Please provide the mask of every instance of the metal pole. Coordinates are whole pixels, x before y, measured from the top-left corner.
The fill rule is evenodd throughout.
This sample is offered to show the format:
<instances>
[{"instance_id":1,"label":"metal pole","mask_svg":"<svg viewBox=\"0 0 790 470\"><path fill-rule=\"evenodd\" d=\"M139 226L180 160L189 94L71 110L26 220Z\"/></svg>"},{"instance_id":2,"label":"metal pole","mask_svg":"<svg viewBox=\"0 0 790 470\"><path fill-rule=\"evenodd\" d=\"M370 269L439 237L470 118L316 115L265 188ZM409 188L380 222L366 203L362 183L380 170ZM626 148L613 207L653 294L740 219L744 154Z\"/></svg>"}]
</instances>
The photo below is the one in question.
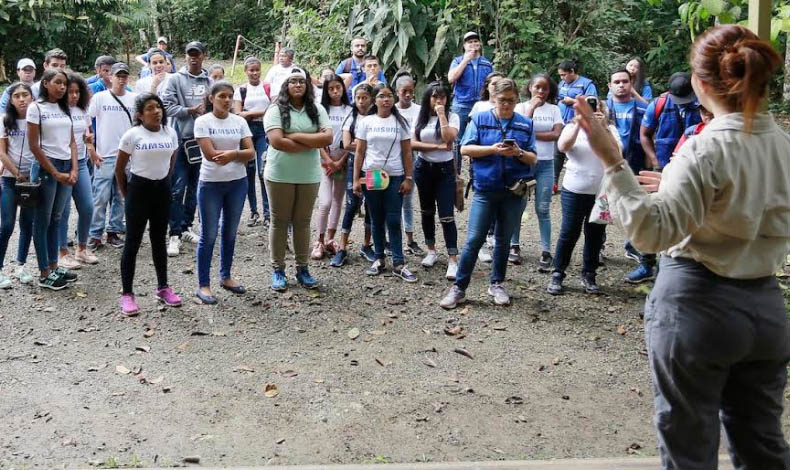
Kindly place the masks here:
<instances>
[{"instance_id":1,"label":"metal pole","mask_svg":"<svg viewBox=\"0 0 790 470\"><path fill-rule=\"evenodd\" d=\"M240 40L241 42L242 35L238 35L237 37L233 58L231 72L230 76L232 80L234 75L236 62L237 60L237 56L240 45Z\"/></svg>"}]
</instances>

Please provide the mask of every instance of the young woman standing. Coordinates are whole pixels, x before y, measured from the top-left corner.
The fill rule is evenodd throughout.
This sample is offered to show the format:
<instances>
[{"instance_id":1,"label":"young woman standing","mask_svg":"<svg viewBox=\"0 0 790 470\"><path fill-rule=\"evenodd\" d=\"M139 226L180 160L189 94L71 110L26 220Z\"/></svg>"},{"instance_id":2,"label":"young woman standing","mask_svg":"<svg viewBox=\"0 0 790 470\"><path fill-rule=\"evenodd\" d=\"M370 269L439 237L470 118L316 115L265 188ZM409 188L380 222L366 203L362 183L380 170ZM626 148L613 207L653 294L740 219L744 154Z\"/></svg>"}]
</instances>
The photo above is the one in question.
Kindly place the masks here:
<instances>
[{"instance_id":1,"label":"young woman standing","mask_svg":"<svg viewBox=\"0 0 790 470\"><path fill-rule=\"evenodd\" d=\"M95 156L95 150L93 146L93 135L91 131L91 119L87 111L91 95L83 77L72 72L69 76L68 99L72 120L78 160L78 174L77 181L72 190L72 196L78 213L77 236L77 248L73 257L68 248L68 229L71 206L70 201L66 203L59 227L59 264L67 269L77 269L83 264L98 264L98 259L93 252L87 249L87 243L93 215L93 203L91 178L88 168L87 161L89 153Z\"/></svg>"},{"instance_id":2,"label":"young woman standing","mask_svg":"<svg viewBox=\"0 0 790 470\"><path fill-rule=\"evenodd\" d=\"M256 194L256 179L260 181L262 199L263 219L264 224L268 225L270 217L268 200L263 179L264 163L263 159L268 147L263 123L263 119L270 102L267 90L261 80L261 61L255 57L247 57L244 62L244 70L249 82L237 88L234 93L233 112L246 120L252 133L252 140L255 150L255 158L247 163L246 168L248 187L247 197L251 213L247 226L256 226L261 223Z\"/></svg>"},{"instance_id":3,"label":"young woman standing","mask_svg":"<svg viewBox=\"0 0 790 470\"><path fill-rule=\"evenodd\" d=\"M435 216L437 208L449 259L446 275L447 280L455 280L457 269L457 229L454 217L454 206L456 194L456 175L453 145L458 133L460 122L458 115L450 112L447 106L449 91L439 82L434 82L428 85L422 97L420 113L415 121L412 136L412 150L420 152L415 164L414 178L418 189L422 218L422 226L428 251L421 263L424 267L432 267L437 262Z\"/></svg>"},{"instance_id":4,"label":"young woman standing","mask_svg":"<svg viewBox=\"0 0 790 470\"><path fill-rule=\"evenodd\" d=\"M27 136L31 149L36 159L31 168L31 180L40 179L39 201L34 218L34 241L40 274L38 283L40 287L56 290L66 287L67 283L76 281L77 276L62 267L58 267L58 234L59 222L65 206L70 201L72 189L78 177L77 150L73 132L73 125L68 104L68 75L64 72L53 68L44 72L41 80L39 99L29 107L27 114Z\"/></svg>"},{"instance_id":5,"label":"young woman standing","mask_svg":"<svg viewBox=\"0 0 790 470\"><path fill-rule=\"evenodd\" d=\"M319 149L331 145L333 138L332 128L326 111L322 106L316 106L312 84L309 75L301 67L291 66L275 102L266 113L264 125L271 145L264 175L272 213L272 226L270 230L270 248L273 267L272 289L280 292L288 288L285 273L285 256L289 226L293 226L294 249L296 261L296 281L307 289L317 288L317 283L308 270L310 247L310 222L321 179L321 170Z\"/></svg>"},{"instance_id":6,"label":"young woman standing","mask_svg":"<svg viewBox=\"0 0 790 470\"><path fill-rule=\"evenodd\" d=\"M244 294L247 290L231 276L237 231L247 191L246 163L256 156L251 139L252 134L245 118L231 113L234 88L228 81L218 81L213 83L205 101L206 113L195 120L195 136L200 146L203 157L198 188L198 207L201 218L202 229L197 251L198 289L196 293L199 300L205 304L216 304L217 300L210 288L210 276L211 260L217 235L221 232L220 247L220 287L236 294Z\"/></svg>"},{"instance_id":7,"label":"young woman standing","mask_svg":"<svg viewBox=\"0 0 790 470\"><path fill-rule=\"evenodd\" d=\"M389 184L384 190L365 187L364 191L370 214L376 261L365 271L367 275L375 276L384 272L386 267L385 254L386 235L389 235L389 247L392 253L393 267L393 274L408 282L417 282L417 277L406 268L403 252L401 226L402 198L413 190L411 135L410 125L399 113L395 104L395 92L389 85L380 84L373 88L375 112L361 121L357 135L356 158L354 164L354 177L353 190L358 197L363 193L361 174L376 170L385 170L388 176Z\"/></svg>"},{"instance_id":8,"label":"young woman standing","mask_svg":"<svg viewBox=\"0 0 790 470\"><path fill-rule=\"evenodd\" d=\"M168 286L166 242L168 223L169 205L165 203L170 197L170 174L173 168L178 147L178 136L173 128L167 126L167 118L164 105L157 94L145 93L136 98L135 126L124 133L120 141L115 173L119 189L125 200L127 233L121 261L122 294L120 302L123 315L134 316L140 311L135 299L133 288L137 257L146 227L148 224L152 256L157 278L157 287L155 294L158 300L169 306L181 306L181 298ZM128 181L125 171L129 163L130 177Z\"/></svg>"},{"instance_id":9,"label":"young woman standing","mask_svg":"<svg viewBox=\"0 0 790 470\"><path fill-rule=\"evenodd\" d=\"M554 172L554 156L557 150L556 144L564 125L560 110L556 103L558 88L556 83L547 73L539 73L533 76L525 88L525 95L530 99L516 106L515 112L532 119L534 128L538 160L536 169L535 206L539 227L541 246L541 252L539 266L540 272L547 272L551 267L551 228L550 209ZM514 264L521 264L520 243L520 230L516 230L510 241L510 247L509 261ZM522 204L526 208L527 200Z\"/></svg>"},{"instance_id":10,"label":"young woman standing","mask_svg":"<svg viewBox=\"0 0 790 470\"><path fill-rule=\"evenodd\" d=\"M402 76L396 77L395 84L398 100L396 104L399 113L404 117L412 128L416 119L420 112L421 106L414 103L415 86L416 84L413 78L408 73L402 72ZM425 252L414 239L414 211L413 207L414 195L414 190L408 194L403 194L403 227L406 239L405 251L416 256L424 256Z\"/></svg>"},{"instance_id":11,"label":"young woman standing","mask_svg":"<svg viewBox=\"0 0 790 470\"><path fill-rule=\"evenodd\" d=\"M513 79L503 78L497 83L494 93L496 105L494 109L473 115L462 141L461 153L470 157L475 176L473 182L475 192L469 215L467 240L461 256L454 285L440 302L441 308L450 309L465 301L465 291L469 284L476 260L490 227L495 224L495 249L488 293L497 305L509 305L510 299L504 286L508 253L508 241L519 224L523 195L515 194L510 188L516 185L523 186L526 180L534 178L536 159L534 143L535 139L532 122L514 111L518 98L518 90Z\"/></svg>"},{"instance_id":12,"label":"young woman standing","mask_svg":"<svg viewBox=\"0 0 790 470\"><path fill-rule=\"evenodd\" d=\"M10 279L1 271L9 242L15 226L18 203L17 204L16 182L30 181L30 169L35 158L31 150L27 136L26 114L33 100L31 86L18 82L9 86L7 90L9 98L0 127L0 166L4 167L2 174L2 190L0 194L0 288L10 288L12 284ZM19 207L19 235L17 253L17 266L13 274L23 285L33 283L33 277L24 269L33 233L33 218L35 209L31 207Z\"/></svg>"},{"instance_id":13,"label":"young woman standing","mask_svg":"<svg viewBox=\"0 0 790 470\"><path fill-rule=\"evenodd\" d=\"M339 248L330 262L330 266L339 267L344 265L348 257L347 250L350 234L354 219L364 203L364 199L353 192L353 182L356 141L356 135L363 118L373 112L372 93L373 88L365 82L356 86L353 93L355 103L343 123L343 146L348 152L346 163L346 188L345 209L341 226L341 239ZM364 218L364 236L363 245L360 249L360 254L369 262L375 261L375 256L371 244L370 213L365 207Z\"/></svg>"},{"instance_id":14,"label":"young woman standing","mask_svg":"<svg viewBox=\"0 0 790 470\"><path fill-rule=\"evenodd\" d=\"M312 259L321 259L326 252L333 256L340 248L334 239L342 208L345 189L346 160L349 152L342 146L343 138L343 122L351 110L345 88L344 80L333 73L325 78L322 88L321 104L327 112L333 131L333 142L327 149L320 149L321 161L323 172L319 190L319 206L317 216L318 239L315 244L311 255Z\"/></svg>"}]
</instances>

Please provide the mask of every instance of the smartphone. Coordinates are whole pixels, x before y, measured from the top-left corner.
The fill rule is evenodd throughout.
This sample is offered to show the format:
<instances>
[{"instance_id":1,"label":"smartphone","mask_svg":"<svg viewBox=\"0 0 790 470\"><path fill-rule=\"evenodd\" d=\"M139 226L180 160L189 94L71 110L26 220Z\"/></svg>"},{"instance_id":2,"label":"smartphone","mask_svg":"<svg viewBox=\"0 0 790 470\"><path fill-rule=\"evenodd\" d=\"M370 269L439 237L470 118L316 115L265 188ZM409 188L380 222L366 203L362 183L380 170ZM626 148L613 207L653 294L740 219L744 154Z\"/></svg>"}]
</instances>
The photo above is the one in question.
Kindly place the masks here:
<instances>
[{"instance_id":1,"label":"smartphone","mask_svg":"<svg viewBox=\"0 0 790 470\"><path fill-rule=\"evenodd\" d=\"M511 146L515 146L516 144L516 143L515 139L504 139L503 141L504 145Z\"/></svg>"},{"instance_id":2,"label":"smartphone","mask_svg":"<svg viewBox=\"0 0 790 470\"><path fill-rule=\"evenodd\" d=\"M586 100L590 107L591 107L594 113L598 110L598 98L596 97L587 97Z\"/></svg>"}]
</instances>

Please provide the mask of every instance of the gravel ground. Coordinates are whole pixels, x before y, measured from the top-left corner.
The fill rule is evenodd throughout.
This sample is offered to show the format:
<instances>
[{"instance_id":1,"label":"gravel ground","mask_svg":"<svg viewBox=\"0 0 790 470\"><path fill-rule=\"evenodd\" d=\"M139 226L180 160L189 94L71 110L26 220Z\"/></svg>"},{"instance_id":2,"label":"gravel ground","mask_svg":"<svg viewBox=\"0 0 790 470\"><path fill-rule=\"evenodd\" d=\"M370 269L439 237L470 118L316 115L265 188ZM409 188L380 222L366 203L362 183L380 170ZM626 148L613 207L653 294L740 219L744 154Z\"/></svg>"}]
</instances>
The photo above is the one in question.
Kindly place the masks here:
<instances>
[{"instance_id":1,"label":"gravel ground","mask_svg":"<svg viewBox=\"0 0 790 470\"><path fill-rule=\"evenodd\" d=\"M635 265L622 256L622 232L610 226L606 248L608 258L598 277L605 294L595 298L584 294L579 285L580 250L577 246L563 297L553 297L544 292L549 277L537 271L538 225L532 207L522 228L523 266L509 266L507 283L514 305L496 308L485 293L489 265L479 264L468 293L470 305L446 313L437 304L449 284L443 278L446 258L432 270L423 270L414 256L408 259L421 281L410 285L390 276L369 279L355 248L351 263L341 269L329 268L326 260L310 265L322 287L310 292L292 285L285 295L270 291L267 243L263 227L240 227L233 273L250 289L246 296L233 296L217 288L218 306L201 306L191 301L196 284L194 247L170 260L171 283L186 299L182 309L158 307L153 296L154 273L147 241L140 253L136 286L143 313L135 318L122 318L118 312L120 251L109 247L100 250L101 264L80 270L80 280L70 288L56 293L18 285L0 295L0 462L0 468L57 468L189 465L184 458L199 457L200 464L218 466L324 463L357 463L599 457L656 455L649 373L640 316L647 287L633 288L620 280ZM559 231L559 198L552 199L553 240ZM356 222L354 237L359 247L361 221ZM466 212L458 217L464 234ZM790 419L784 417L785 434L790 430Z\"/></svg>"}]
</instances>

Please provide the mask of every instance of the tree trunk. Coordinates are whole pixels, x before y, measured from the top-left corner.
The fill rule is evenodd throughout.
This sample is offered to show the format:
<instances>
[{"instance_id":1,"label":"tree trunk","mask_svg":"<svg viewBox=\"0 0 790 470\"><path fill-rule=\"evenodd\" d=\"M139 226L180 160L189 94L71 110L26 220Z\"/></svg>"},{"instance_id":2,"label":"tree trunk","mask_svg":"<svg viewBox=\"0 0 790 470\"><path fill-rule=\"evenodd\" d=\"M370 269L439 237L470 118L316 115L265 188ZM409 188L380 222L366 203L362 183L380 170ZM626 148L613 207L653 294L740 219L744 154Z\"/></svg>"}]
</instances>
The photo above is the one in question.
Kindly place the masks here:
<instances>
[{"instance_id":1,"label":"tree trunk","mask_svg":"<svg viewBox=\"0 0 790 470\"><path fill-rule=\"evenodd\" d=\"M790 103L790 32L786 32L786 44L785 59L784 76L784 80L783 101L786 103Z\"/></svg>"}]
</instances>

